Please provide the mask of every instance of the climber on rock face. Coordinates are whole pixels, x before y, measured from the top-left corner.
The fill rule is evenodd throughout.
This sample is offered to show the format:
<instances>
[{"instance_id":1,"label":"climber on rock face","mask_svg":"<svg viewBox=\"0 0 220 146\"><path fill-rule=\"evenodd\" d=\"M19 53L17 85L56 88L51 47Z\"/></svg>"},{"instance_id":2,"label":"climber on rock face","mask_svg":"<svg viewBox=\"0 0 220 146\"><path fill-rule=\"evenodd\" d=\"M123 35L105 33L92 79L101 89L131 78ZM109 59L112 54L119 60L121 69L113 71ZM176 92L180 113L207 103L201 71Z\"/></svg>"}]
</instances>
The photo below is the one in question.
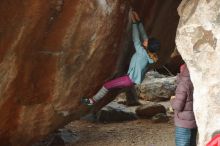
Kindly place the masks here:
<instances>
[{"instance_id":1,"label":"climber on rock face","mask_svg":"<svg viewBox=\"0 0 220 146\"><path fill-rule=\"evenodd\" d=\"M87 106L92 108L94 104L104 97L107 93L113 89L117 89L131 87L135 84L140 84L143 80L149 64L151 64L155 62L157 62L158 59L156 54L155 53L158 49L159 45L160 44L149 47L148 37L146 33L138 15L135 11L131 11L130 16L133 23L132 26L132 33L133 41L135 49L135 52L132 57L130 63L129 69L126 75L119 77L112 79L114 80L107 81L97 93L91 98L82 98L82 103Z\"/></svg>"}]
</instances>

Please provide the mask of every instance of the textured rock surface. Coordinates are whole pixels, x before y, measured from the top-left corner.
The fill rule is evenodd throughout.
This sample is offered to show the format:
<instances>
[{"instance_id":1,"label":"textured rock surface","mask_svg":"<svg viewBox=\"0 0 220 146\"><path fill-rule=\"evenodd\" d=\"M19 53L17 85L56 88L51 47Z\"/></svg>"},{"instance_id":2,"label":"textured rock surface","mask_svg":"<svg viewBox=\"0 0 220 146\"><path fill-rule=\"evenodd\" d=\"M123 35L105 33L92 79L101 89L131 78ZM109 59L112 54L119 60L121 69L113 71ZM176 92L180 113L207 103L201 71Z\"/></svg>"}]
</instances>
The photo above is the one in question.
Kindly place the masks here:
<instances>
[{"instance_id":1,"label":"textured rock surface","mask_svg":"<svg viewBox=\"0 0 220 146\"><path fill-rule=\"evenodd\" d=\"M31 142L49 133L65 123L69 117L65 117L69 112L78 110L81 96L91 96L114 70L118 55L121 50L122 40L127 30L129 5L128 1L114 1L96 0L92 1L88 0L48 0L44 1L38 0L21 1L17 0L10 1L6 0L1 0L0 13L2 14L0 18L0 118L0 140L1 144L6 146L15 145L27 145ZM74 113L71 118L76 119L78 113Z\"/></svg>"},{"instance_id":2,"label":"textured rock surface","mask_svg":"<svg viewBox=\"0 0 220 146\"><path fill-rule=\"evenodd\" d=\"M220 74L220 33L220 0L196 0L192 1L184 0L183 1L178 9L181 18L180 21L177 32L177 39L176 37L177 48L186 62L190 71L191 78L194 85L194 109L199 132L199 146L204 146L209 140L214 132L219 132L220 128Z\"/></svg>"},{"instance_id":3,"label":"textured rock surface","mask_svg":"<svg viewBox=\"0 0 220 146\"><path fill-rule=\"evenodd\" d=\"M176 76L172 77L167 77L157 73L158 72L151 71L146 74L146 77L143 82L139 85L137 90L139 90L140 94L140 98L150 101L160 101L169 100L171 96L175 95L176 81Z\"/></svg>"}]
</instances>

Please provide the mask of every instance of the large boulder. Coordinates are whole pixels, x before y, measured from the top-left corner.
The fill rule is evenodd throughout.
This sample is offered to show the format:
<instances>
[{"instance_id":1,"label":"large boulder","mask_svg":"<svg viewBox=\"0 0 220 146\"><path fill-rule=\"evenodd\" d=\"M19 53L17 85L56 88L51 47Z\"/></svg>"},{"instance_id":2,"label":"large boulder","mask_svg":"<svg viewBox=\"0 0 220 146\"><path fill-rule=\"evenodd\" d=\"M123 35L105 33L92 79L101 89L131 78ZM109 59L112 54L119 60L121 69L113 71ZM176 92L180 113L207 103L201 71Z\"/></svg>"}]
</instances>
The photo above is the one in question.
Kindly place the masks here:
<instances>
[{"instance_id":1,"label":"large boulder","mask_svg":"<svg viewBox=\"0 0 220 146\"><path fill-rule=\"evenodd\" d=\"M138 86L137 90L139 91L139 95L142 99L150 101L162 101L169 100L171 96L175 95L176 83L176 76L165 76L158 73L158 72L151 71L146 74L146 77L142 83Z\"/></svg>"},{"instance_id":2,"label":"large boulder","mask_svg":"<svg viewBox=\"0 0 220 146\"><path fill-rule=\"evenodd\" d=\"M1 145L8 146L12 145L25 146L53 131L67 122L71 120L79 118L80 106L80 98L84 96L89 96L93 95L103 82L115 69L115 64L123 47L123 39L127 33L129 4L128 1L114 1L96 0L92 1L88 0L48 0L44 1L38 0L31 0L27 1L23 0L2 0L0 6L0 78L0 139Z\"/></svg>"},{"instance_id":3,"label":"large boulder","mask_svg":"<svg viewBox=\"0 0 220 146\"><path fill-rule=\"evenodd\" d=\"M193 1L183 0L178 10L181 19L180 20L177 32L176 42L177 44L177 48L185 61L189 69L192 82L194 86L194 110L197 123L198 127L199 135L198 146L204 146L209 141L214 134L219 133L220 127L220 64L220 22L220 0L195 0Z\"/></svg>"}]
</instances>

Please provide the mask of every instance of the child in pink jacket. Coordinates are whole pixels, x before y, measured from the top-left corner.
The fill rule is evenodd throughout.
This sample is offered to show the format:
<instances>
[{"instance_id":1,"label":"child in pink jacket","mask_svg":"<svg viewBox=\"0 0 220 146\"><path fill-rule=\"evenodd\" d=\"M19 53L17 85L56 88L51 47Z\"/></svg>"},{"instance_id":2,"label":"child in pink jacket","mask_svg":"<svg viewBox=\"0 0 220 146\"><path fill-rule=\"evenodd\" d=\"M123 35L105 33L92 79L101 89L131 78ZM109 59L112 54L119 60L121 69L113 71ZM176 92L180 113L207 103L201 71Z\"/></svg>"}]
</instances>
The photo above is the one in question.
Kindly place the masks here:
<instances>
[{"instance_id":1,"label":"child in pink jacket","mask_svg":"<svg viewBox=\"0 0 220 146\"><path fill-rule=\"evenodd\" d=\"M174 110L174 120L176 128L175 134L176 138L176 146L196 146L197 127L194 115L193 108L193 85L190 79L190 76L189 71L186 65L187 64L185 64L181 66L180 70L180 74L178 75L177 82L177 86L175 94L175 98L171 98L171 105Z\"/></svg>"}]
</instances>

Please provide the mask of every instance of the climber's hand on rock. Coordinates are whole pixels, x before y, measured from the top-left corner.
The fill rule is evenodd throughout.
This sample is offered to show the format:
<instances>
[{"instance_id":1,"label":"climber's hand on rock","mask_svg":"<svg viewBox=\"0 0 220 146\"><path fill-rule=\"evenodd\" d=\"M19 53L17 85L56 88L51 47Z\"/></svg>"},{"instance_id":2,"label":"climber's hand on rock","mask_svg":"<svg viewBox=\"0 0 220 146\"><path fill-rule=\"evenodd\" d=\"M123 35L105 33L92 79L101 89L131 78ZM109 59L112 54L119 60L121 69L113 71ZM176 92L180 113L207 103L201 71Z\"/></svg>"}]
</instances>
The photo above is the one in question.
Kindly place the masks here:
<instances>
[{"instance_id":1,"label":"climber's hand on rock","mask_svg":"<svg viewBox=\"0 0 220 146\"><path fill-rule=\"evenodd\" d=\"M133 23L136 23L135 14L134 16L133 11L130 11L130 15L129 13L131 19Z\"/></svg>"},{"instance_id":2,"label":"climber's hand on rock","mask_svg":"<svg viewBox=\"0 0 220 146\"><path fill-rule=\"evenodd\" d=\"M132 11L133 15L134 15L135 19L137 22L140 21L140 18L137 12L136 11Z\"/></svg>"}]
</instances>

